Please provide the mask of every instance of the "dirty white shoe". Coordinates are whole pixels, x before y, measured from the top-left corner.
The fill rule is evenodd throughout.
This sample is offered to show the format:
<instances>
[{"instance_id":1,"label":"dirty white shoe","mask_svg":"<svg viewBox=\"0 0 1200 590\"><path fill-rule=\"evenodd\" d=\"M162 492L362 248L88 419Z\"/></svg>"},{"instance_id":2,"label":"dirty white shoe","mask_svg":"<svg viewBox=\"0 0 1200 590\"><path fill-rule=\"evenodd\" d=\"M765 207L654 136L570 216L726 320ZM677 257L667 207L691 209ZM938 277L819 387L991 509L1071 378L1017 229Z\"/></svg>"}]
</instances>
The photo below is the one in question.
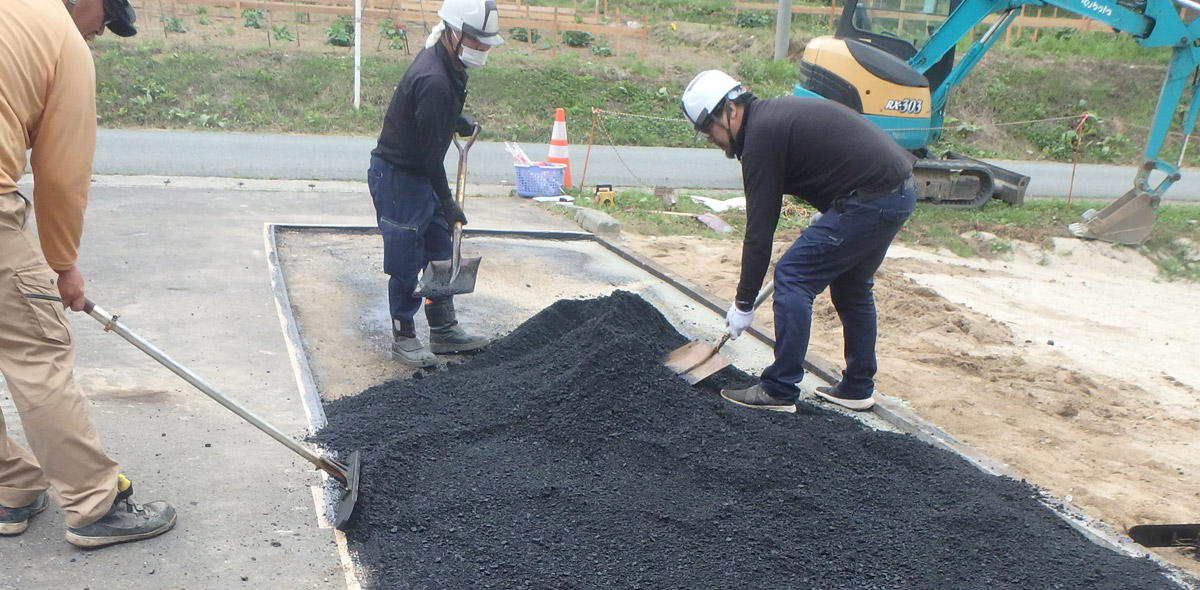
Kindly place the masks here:
<instances>
[{"instance_id":1,"label":"dirty white shoe","mask_svg":"<svg viewBox=\"0 0 1200 590\"><path fill-rule=\"evenodd\" d=\"M867 411L872 409L874 405L874 401L873 396L861 399L857 399L840 397L836 386L821 386L816 388L814 392L819 398L854 411Z\"/></svg>"}]
</instances>

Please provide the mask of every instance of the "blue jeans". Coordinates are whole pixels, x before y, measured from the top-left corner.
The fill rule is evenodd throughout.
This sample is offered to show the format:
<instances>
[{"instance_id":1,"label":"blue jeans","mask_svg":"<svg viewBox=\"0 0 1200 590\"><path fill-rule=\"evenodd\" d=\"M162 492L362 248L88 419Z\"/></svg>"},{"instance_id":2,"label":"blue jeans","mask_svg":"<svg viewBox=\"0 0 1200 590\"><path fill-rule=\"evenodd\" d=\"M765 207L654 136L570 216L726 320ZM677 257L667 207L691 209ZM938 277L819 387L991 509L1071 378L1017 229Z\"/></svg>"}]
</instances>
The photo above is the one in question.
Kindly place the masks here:
<instances>
[{"instance_id":1,"label":"blue jeans","mask_svg":"<svg viewBox=\"0 0 1200 590\"><path fill-rule=\"evenodd\" d=\"M430 260L449 260L452 253L451 234L437 198L428 179L424 175L397 168L377 157L372 156L367 178L369 190L373 200L384 245L383 271L389 275L388 289L390 314L393 319L411 321L421 306L422 298L412 296L418 284L418 276Z\"/></svg>"},{"instance_id":2,"label":"blue jeans","mask_svg":"<svg viewBox=\"0 0 1200 590\"><path fill-rule=\"evenodd\" d=\"M803 232L776 264L775 272L774 315L776 341L774 363L762 371L761 382L765 391L774 397L795 400L800 393L797 385L804 376L804 363L810 338L813 300L827 287L843 327L845 368L837 393L846 398L864 399L872 396L877 365L875 350L877 332L876 311L872 292L874 275L884 259L889 245L915 207L916 189L910 181L901 188L868 200L854 193L836 198L827 212Z\"/></svg>"}]
</instances>

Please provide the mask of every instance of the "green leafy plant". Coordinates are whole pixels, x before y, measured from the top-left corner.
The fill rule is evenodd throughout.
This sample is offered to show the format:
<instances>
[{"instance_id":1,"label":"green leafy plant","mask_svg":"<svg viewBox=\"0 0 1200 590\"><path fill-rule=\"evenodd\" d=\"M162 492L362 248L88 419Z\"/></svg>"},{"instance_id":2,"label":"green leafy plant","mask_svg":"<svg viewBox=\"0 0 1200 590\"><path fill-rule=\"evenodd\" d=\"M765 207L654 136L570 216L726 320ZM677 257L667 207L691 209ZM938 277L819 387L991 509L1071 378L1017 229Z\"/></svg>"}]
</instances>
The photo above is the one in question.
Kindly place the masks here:
<instances>
[{"instance_id":1,"label":"green leafy plant","mask_svg":"<svg viewBox=\"0 0 1200 590\"><path fill-rule=\"evenodd\" d=\"M198 15L207 15L209 11L209 7L202 5L196 7L195 12Z\"/></svg>"},{"instance_id":2,"label":"green leafy plant","mask_svg":"<svg viewBox=\"0 0 1200 590\"><path fill-rule=\"evenodd\" d=\"M603 57L609 57L614 56L613 50L605 44L599 44L591 46L591 53L598 56Z\"/></svg>"},{"instance_id":3,"label":"green leafy plant","mask_svg":"<svg viewBox=\"0 0 1200 590\"><path fill-rule=\"evenodd\" d=\"M295 41L295 38L286 25L276 25L272 27L272 35L275 40Z\"/></svg>"},{"instance_id":4,"label":"green leafy plant","mask_svg":"<svg viewBox=\"0 0 1200 590\"><path fill-rule=\"evenodd\" d=\"M762 11L740 11L735 20L736 26L743 28L754 28L763 27L771 24L775 18L773 13Z\"/></svg>"},{"instance_id":5,"label":"green leafy plant","mask_svg":"<svg viewBox=\"0 0 1200 590\"><path fill-rule=\"evenodd\" d=\"M564 31L562 34L563 42L569 46L581 48L591 46L593 43L593 36L589 33L585 31Z\"/></svg>"},{"instance_id":6,"label":"green leafy plant","mask_svg":"<svg viewBox=\"0 0 1200 590\"><path fill-rule=\"evenodd\" d=\"M402 23L389 18L379 23L379 32L380 36L388 40L388 45L389 49L401 49L406 46L407 38L407 32Z\"/></svg>"},{"instance_id":7,"label":"green leafy plant","mask_svg":"<svg viewBox=\"0 0 1200 590\"><path fill-rule=\"evenodd\" d=\"M541 39L541 32L537 29L528 29L519 27L509 28L509 38L514 41L538 43Z\"/></svg>"},{"instance_id":8,"label":"green leafy plant","mask_svg":"<svg viewBox=\"0 0 1200 590\"><path fill-rule=\"evenodd\" d=\"M342 47L348 47L353 44L354 32L354 24L350 17L341 14L330 26L324 30L326 37L326 44Z\"/></svg>"},{"instance_id":9,"label":"green leafy plant","mask_svg":"<svg viewBox=\"0 0 1200 590\"><path fill-rule=\"evenodd\" d=\"M212 23L210 17L206 14L202 14L197 17L196 22L202 26L206 26Z\"/></svg>"},{"instance_id":10,"label":"green leafy plant","mask_svg":"<svg viewBox=\"0 0 1200 590\"><path fill-rule=\"evenodd\" d=\"M246 9L242 11L243 26L246 28L260 29L264 27L265 21L265 13L263 10L255 9Z\"/></svg>"},{"instance_id":11,"label":"green leafy plant","mask_svg":"<svg viewBox=\"0 0 1200 590\"><path fill-rule=\"evenodd\" d=\"M160 17L160 20L164 25L166 32L171 33L186 33L187 29L184 25L182 19L179 17Z\"/></svg>"}]
</instances>

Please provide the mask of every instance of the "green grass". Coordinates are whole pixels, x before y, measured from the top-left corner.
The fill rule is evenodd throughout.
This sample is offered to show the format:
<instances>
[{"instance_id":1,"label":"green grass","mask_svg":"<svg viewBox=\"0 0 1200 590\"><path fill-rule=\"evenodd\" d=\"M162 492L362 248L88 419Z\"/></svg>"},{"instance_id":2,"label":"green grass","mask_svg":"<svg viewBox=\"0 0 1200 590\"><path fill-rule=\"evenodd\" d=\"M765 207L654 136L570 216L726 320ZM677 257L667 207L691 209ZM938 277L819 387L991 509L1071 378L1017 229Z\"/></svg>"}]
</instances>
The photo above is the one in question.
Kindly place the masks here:
<instances>
[{"instance_id":1,"label":"green grass","mask_svg":"<svg viewBox=\"0 0 1200 590\"><path fill-rule=\"evenodd\" d=\"M1032 36L1033 29L1025 29L1020 36L1013 35L1008 52L1032 57L1050 55L1061 57L1071 56L1119 62L1127 64L1150 64L1165 65L1170 55L1170 50L1166 48L1146 48L1138 44L1132 36L1099 32L1081 32L1070 29L1044 29L1039 32L1037 41L1033 43Z\"/></svg>"},{"instance_id":2,"label":"green grass","mask_svg":"<svg viewBox=\"0 0 1200 590\"><path fill-rule=\"evenodd\" d=\"M97 109L103 127L208 128L231 131L377 135L394 88L408 65L389 57L367 57L362 62L361 109L355 112L352 106L353 64L350 55L290 54L267 48L221 53L208 50L179 48L167 52L161 42L152 41L139 45L98 42L94 53L98 80ZM471 74L467 109L483 126L482 140L547 143L555 108L565 108L571 141L585 142L593 120L592 108L638 116L634 117L604 116L597 130L596 144L690 146L694 135L679 112L679 95L693 71L666 79L656 66L623 58L618 66L585 62L574 52L565 52L547 63L514 53L500 54L485 68ZM779 79L780 67L753 61L754 75L764 80Z\"/></svg>"}]
</instances>

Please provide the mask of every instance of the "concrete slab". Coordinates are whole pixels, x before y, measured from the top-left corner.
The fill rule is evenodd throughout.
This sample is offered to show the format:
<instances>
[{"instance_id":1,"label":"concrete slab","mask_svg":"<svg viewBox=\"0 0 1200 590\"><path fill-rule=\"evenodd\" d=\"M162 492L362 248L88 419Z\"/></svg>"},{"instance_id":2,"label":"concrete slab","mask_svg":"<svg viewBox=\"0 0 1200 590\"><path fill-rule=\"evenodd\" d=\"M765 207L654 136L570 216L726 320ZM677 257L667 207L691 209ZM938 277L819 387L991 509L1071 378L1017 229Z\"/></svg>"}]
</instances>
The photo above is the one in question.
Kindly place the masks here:
<instances>
[{"instance_id":1,"label":"concrete slab","mask_svg":"<svg viewBox=\"0 0 1200 590\"><path fill-rule=\"evenodd\" d=\"M26 590L98 587L118 584L126 588L228 588L247 583L270 588L315 588L346 587L334 538L327 529L318 529L311 487L321 480L309 464L208 398L86 315L70 314L78 347L76 376L89 396L101 440L135 483L136 497L143 501L162 499L173 503L180 512L177 528L159 539L84 553L63 542L62 514L54 507L36 518L22 537L0 539L0 589ZM340 190L246 190L229 178L193 183L126 178L99 178L93 187L80 263L89 297L110 312L120 314L125 325L274 426L299 439L307 435L307 425L274 302L263 237L264 222L374 224L374 211L363 183ZM473 227L506 228L526 217L549 227L577 229L574 223L545 215L540 206L521 198L477 198L468 204ZM14 436L24 439L7 389L0 385L0 403Z\"/></svg>"}]
</instances>

